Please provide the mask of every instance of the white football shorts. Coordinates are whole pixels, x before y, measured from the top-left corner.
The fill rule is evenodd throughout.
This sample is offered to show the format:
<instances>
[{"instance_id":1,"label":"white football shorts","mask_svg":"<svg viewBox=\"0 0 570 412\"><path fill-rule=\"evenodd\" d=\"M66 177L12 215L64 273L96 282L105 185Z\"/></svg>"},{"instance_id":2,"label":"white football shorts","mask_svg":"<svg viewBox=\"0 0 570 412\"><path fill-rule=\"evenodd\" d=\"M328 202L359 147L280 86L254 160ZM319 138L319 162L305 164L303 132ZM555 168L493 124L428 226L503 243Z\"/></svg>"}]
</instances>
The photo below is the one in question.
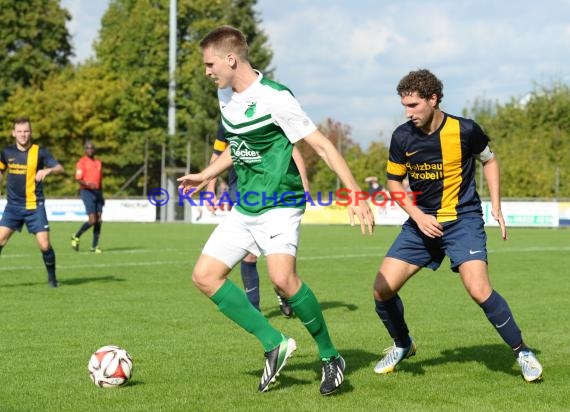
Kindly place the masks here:
<instances>
[{"instance_id":1,"label":"white football shorts","mask_svg":"<svg viewBox=\"0 0 570 412\"><path fill-rule=\"evenodd\" d=\"M284 253L296 256L300 232L300 225L304 210L295 208L275 208L257 216L245 215L234 209L222 220L210 236L201 253L215 258L225 263L231 269L249 253L257 256Z\"/></svg>"}]
</instances>

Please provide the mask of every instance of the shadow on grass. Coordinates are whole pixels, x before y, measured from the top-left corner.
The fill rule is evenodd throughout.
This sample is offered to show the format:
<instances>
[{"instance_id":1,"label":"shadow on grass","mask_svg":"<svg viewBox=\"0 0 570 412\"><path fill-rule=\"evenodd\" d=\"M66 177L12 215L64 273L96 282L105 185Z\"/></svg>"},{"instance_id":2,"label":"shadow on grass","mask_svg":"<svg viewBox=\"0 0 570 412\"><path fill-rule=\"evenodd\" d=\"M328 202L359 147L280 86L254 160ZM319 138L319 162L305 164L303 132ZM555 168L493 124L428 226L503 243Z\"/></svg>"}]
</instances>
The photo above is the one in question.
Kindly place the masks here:
<instances>
[{"instance_id":1,"label":"shadow on grass","mask_svg":"<svg viewBox=\"0 0 570 412\"><path fill-rule=\"evenodd\" d=\"M298 385L315 385L318 387L320 385L322 370L322 364L320 360L316 358L310 361L299 361L299 358L293 357L281 372L276 383L272 385L271 390L277 390ZM371 363L378 359L378 354L358 349L339 349L346 362L347 374L341 390L337 393L344 393L353 391L354 387L350 384L350 374L363 368L370 368ZM311 380L295 378L291 372L298 371L314 370L315 378ZM260 377L264 371L260 369L253 371L248 371L247 374Z\"/></svg>"},{"instance_id":2,"label":"shadow on grass","mask_svg":"<svg viewBox=\"0 0 570 412\"><path fill-rule=\"evenodd\" d=\"M63 286L74 286L94 282L121 282L126 281L122 278L118 278L112 275L108 275L110 276L93 277L75 278L71 279L59 280L60 287ZM42 281L40 282L29 282L0 285L0 289L14 288L23 287L27 287L44 286L49 289L47 282Z\"/></svg>"},{"instance_id":3,"label":"shadow on grass","mask_svg":"<svg viewBox=\"0 0 570 412\"><path fill-rule=\"evenodd\" d=\"M119 252L140 251L147 250L147 248L142 246L117 247L106 247L102 246L101 248L104 255L107 252ZM79 253L86 254L90 254L95 255L94 253L90 251L90 246L89 248L85 248L80 250Z\"/></svg>"},{"instance_id":4,"label":"shadow on grass","mask_svg":"<svg viewBox=\"0 0 570 412\"><path fill-rule=\"evenodd\" d=\"M357 310L359 306L352 304L348 304L344 302L340 301L325 301L319 303L323 312L330 309L343 308L351 312ZM274 309L264 314L269 319L278 316L283 316L280 309ZM290 318L296 317L294 313Z\"/></svg>"},{"instance_id":5,"label":"shadow on grass","mask_svg":"<svg viewBox=\"0 0 570 412\"><path fill-rule=\"evenodd\" d=\"M20 287L30 287L34 286L43 285L47 288L48 288L47 282L26 282L24 283L18 283L12 284L0 285L0 289L4 289Z\"/></svg>"},{"instance_id":6,"label":"shadow on grass","mask_svg":"<svg viewBox=\"0 0 570 412\"><path fill-rule=\"evenodd\" d=\"M476 362L484 364L491 371L504 373L513 376L521 376L517 368L513 368L516 360L507 346L499 344L491 344L457 348L442 351L440 355L434 358L419 360L415 357L408 359L398 365L398 373L411 373L415 375L424 375L427 368L452 363L460 363ZM321 377L321 362L317 359L310 361L300 362L294 357L284 368L271 390L277 390L298 385L319 385ZM338 349L346 361L347 368L344 383L339 393L351 392L355 389L350 383L350 374L361 369L369 369L372 377L374 373L372 367L380 358L382 354L369 352L358 349ZM313 370L315 374L315 380L300 379L295 378L293 372L299 370ZM248 371L247 374L260 377L264 371L260 369L253 371ZM532 350L537 354L541 352Z\"/></svg>"},{"instance_id":7,"label":"shadow on grass","mask_svg":"<svg viewBox=\"0 0 570 412\"><path fill-rule=\"evenodd\" d=\"M440 355L434 358L425 359L420 361L415 361L416 358L411 358L401 363L397 368L401 371L421 375L425 374L425 368L453 363L465 363L474 362L481 363L491 371L504 373L508 375L517 376L521 375L517 368L513 368L516 362L515 358L510 350L506 345L500 344L487 344L454 348L441 351ZM538 355L541 352L533 350Z\"/></svg>"},{"instance_id":8,"label":"shadow on grass","mask_svg":"<svg viewBox=\"0 0 570 412\"><path fill-rule=\"evenodd\" d=\"M69 279L69 278L59 282L64 286L74 286L94 282L122 282L126 279L116 277L112 275L107 275L109 276L87 277L75 278Z\"/></svg>"}]
</instances>

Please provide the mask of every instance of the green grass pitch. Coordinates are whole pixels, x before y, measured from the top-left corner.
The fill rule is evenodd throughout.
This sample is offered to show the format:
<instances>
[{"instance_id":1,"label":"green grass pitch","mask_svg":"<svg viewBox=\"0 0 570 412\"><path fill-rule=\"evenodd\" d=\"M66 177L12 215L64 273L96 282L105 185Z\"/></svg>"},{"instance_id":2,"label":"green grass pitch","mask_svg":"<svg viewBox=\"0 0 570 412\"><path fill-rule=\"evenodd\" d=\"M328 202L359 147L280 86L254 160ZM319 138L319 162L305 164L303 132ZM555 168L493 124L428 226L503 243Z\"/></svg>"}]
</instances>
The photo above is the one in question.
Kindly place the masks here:
<instances>
[{"instance_id":1,"label":"green grass pitch","mask_svg":"<svg viewBox=\"0 0 570 412\"><path fill-rule=\"evenodd\" d=\"M521 378L513 356L449 268L448 259L437 272L422 270L400 292L406 306L407 323L418 346L418 355L403 362L394 374L379 377L371 370L385 348L392 343L374 311L371 288L378 265L399 228L379 226L373 236L362 236L358 227L303 225L297 270L320 299L333 340L347 361L346 381L340 393L327 398L319 395L320 367L315 344L298 319L283 319L267 278L264 259L260 260L262 308L271 323L298 341L297 352L270 391L262 395L256 392L263 365L263 349L256 339L230 322L191 284L191 269L212 226L177 224L150 224L104 223L101 241L102 255L89 254L91 231L83 235L80 253L72 250L68 241L79 223L53 223L51 232L62 288L48 289L44 265L32 235L15 233L0 257L0 411L329 411L426 411L553 411L570 409L570 329L568 321L570 305L570 231L561 229L510 229L510 240L503 242L497 229L487 230L491 277L494 287L507 299L528 344L535 350L544 367L544 382L528 385ZM88 378L87 365L91 352L108 343L125 347L134 358L134 375L129 385L118 389L98 389ZM230 278L242 286L237 269Z\"/></svg>"}]
</instances>

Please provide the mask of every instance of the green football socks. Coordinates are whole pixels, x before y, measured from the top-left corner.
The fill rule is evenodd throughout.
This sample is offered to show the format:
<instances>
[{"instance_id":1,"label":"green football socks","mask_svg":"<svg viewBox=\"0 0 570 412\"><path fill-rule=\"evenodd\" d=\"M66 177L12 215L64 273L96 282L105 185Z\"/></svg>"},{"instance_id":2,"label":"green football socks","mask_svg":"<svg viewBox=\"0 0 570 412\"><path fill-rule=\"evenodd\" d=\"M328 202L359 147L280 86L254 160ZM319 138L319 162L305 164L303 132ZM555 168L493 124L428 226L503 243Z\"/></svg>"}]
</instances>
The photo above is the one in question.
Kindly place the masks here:
<instances>
[{"instance_id":1,"label":"green football socks","mask_svg":"<svg viewBox=\"0 0 570 412\"><path fill-rule=\"evenodd\" d=\"M303 282L299 291L288 300L294 312L300 319L316 342L321 359L329 359L338 355L338 353L331 340L322 312L320 305L311 289Z\"/></svg>"},{"instance_id":2,"label":"green football socks","mask_svg":"<svg viewBox=\"0 0 570 412\"><path fill-rule=\"evenodd\" d=\"M271 326L262 313L257 310L249 301L243 290L239 288L232 282L228 278L211 299L218 307L223 314L244 329L258 338L262 344L265 352L269 352L280 344L283 338L281 332Z\"/></svg>"}]
</instances>

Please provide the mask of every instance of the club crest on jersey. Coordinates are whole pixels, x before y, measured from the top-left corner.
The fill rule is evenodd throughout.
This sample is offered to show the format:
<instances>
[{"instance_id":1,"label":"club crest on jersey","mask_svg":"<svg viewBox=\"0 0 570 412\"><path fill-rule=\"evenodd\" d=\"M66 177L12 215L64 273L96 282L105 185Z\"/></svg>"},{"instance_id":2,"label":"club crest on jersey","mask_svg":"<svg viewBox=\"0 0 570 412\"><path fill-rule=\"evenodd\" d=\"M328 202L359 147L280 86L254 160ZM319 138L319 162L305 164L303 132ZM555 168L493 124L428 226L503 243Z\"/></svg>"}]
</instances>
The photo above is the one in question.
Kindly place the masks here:
<instances>
[{"instance_id":1,"label":"club crest on jersey","mask_svg":"<svg viewBox=\"0 0 570 412\"><path fill-rule=\"evenodd\" d=\"M234 140L229 142L232 149L232 160L236 163L257 163L261 161L261 156L257 151L253 150L249 147L245 141L238 142Z\"/></svg>"},{"instance_id":2,"label":"club crest on jersey","mask_svg":"<svg viewBox=\"0 0 570 412\"><path fill-rule=\"evenodd\" d=\"M250 102L249 101L248 106L244 113L246 117L250 118L254 116L256 108L256 102Z\"/></svg>"}]
</instances>

